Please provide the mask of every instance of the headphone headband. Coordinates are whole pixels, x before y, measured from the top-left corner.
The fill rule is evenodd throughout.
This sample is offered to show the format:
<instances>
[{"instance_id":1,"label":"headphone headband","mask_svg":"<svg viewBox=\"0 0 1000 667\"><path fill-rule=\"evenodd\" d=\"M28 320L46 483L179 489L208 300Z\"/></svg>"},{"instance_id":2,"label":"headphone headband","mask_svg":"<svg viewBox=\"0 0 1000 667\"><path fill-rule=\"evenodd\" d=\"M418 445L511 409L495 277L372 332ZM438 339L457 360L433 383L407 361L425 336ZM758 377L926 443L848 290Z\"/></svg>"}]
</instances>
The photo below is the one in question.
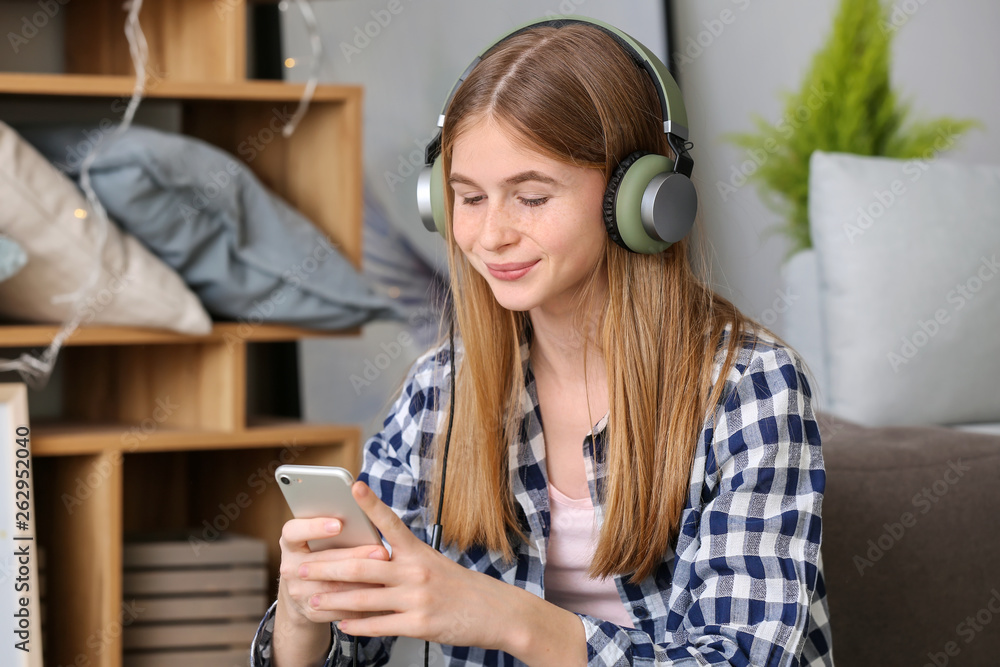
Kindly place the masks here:
<instances>
[{"instance_id":1,"label":"headphone headband","mask_svg":"<svg viewBox=\"0 0 1000 667\"><path fill-rule=\"evenodd\" d=\"M660 103L664 133L674 135L683 141L688 140L688 123L685 105L677 83L661 60L642 44L610 24L594 19L577 15L567 15L560 18L533 20L514 28L480 51L455 82L443 106L437 122L437 128L443 128L446 113L457 90L474 68L490 50L503 41L523 31L540 26L562 27L571 24L586 24L599 28L614 39L632 59L635 64L645 70L653 81ZM434 140L429 143L425 152L425 164L431 166L440 152L440 130Z\"/></svg>"}]
</instances>

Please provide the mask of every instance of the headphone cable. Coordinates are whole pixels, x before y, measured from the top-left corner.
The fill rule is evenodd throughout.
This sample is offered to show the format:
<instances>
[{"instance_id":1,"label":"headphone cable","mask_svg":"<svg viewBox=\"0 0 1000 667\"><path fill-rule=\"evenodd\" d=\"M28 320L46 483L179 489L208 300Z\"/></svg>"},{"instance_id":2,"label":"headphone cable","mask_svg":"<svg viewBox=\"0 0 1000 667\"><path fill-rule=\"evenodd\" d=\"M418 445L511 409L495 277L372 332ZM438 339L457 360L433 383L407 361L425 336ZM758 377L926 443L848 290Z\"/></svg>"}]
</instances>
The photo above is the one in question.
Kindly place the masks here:
<instances>
[{"instance_id":1,"label":"headphone cable","mask_svg":"<svg viewBox=\"0 0 1000 667\"><path fill-rule=\"evenodd\" d=\"M450 379L451 387L449 416L442 464L440 492L436 522L432 528L431 545L434 549L440 552L441 547L442 529L441 521L445 492L446 471L454 416L455 402L455 374L456 370L454 332L455 325L453 312L450 325L450 355L451 375ZM424 666L429 667L429 640L425 640Z\"/></svg>"}]
</instances>

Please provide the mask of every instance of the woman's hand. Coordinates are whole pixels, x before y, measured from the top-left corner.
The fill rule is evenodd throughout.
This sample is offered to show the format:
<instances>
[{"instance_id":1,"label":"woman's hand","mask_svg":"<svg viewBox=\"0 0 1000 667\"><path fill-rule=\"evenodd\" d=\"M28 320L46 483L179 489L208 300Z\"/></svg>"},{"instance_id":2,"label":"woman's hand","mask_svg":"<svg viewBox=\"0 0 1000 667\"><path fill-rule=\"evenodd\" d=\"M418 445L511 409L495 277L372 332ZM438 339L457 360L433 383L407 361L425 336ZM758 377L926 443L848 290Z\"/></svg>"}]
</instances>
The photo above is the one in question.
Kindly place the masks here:
<instances>
[{"instance_id":1,"label":"woman's hand","mask_svg":"<svg viewBox=\"0 0 1000 667\"><path fill-rule=\"evenodd\" d=\"M301 578L300 571L304 563L319 563L372 558L387 562L388 554L383 545L375 545L310 552L307 541L339 534L342 524L337 518L327 517L308 519L293 519L285 522L279 542L281 551L280 574L283 585L278 588L285 593L284 607L301 618L289 619L295 621L307 620L316 623L327 623L347 618L358 618L370 615L369 613L332 609L320 610L309 605L309 600L316 594L350 591L378 587L378 584L338 581L334 579L322 580Z\"/></svg>"},{"instance_id":2,"label":"woman's hand","mask_svg":"<svg viewBox=\"0 0 1000 667\"><path fill-rule=\"evenodd\" d=\"M351 618L338 624L344 632L358 636L406 636L446 644L504 650L514 595L525 592L483 574L462 567L417 538L390 508L380 501L364 482L356 482L351 489L355 499L392 547L392 561L367 558L368 551L357 550L332 558L302 558L302 579L299 598L315 618Z\"/></svg>"}]
</instances>

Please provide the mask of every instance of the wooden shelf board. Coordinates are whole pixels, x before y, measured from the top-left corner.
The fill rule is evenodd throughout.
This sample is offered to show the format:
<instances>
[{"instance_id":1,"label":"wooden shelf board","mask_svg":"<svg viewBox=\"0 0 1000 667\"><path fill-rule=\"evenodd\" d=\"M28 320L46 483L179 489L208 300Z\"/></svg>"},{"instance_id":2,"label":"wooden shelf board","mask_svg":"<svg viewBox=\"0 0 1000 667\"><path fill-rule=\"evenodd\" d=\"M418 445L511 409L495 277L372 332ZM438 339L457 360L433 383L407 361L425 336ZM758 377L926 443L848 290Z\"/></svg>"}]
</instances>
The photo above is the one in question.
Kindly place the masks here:
<instances>
[{"instance_id":1,"label":"wooden shelf board","mask_svg":"<svg viewBox=\"0 0 1000 667\"><path fill-rule=\"evenodd\" d=\"M334 331L314 330L285 325L269 324L254 325L235 322L220 322L214 324L211 332L205 335L189 335L161 329L109 326L81 326L64 342L66 346L172 344L219 342L270 342L291 341L303 338L323 337L356 336L361 330L357 328ZM57 325L44 325L0 324L0 348L15 347L48 346L61 328Z\"/></svg>"},{"instance_id":2,"label":"wooden shelf board","mask_svg":"<svg viewBox=\"0 0 1000 667\"><path fill-rule=\"evenodd\" d=\"M159 451L181 451L219 449L250 449L296 445L302 446L321 445L360 440L360 427L348 425L303 423L289 420L267 420L241 431L213 431L201 429L162 428L145 434L139 425L123 424L38 423L32 425L32 456L59 456L82 455L108 452L137 453Z\"/></svg>"},{"instance_id":3,"label":"wooden shelf board","mask_svg":"<svg viewBox=\"0 0 1000 667\"><path fill-rule=\"evenodd\" d=\"M305 89L305 84L266 80L251 80L233 83L171 81L166 79L150 79L144 95L150 98L193 100L269 101L297 102ZM105 75L25 73L1 72L0 77L0 94L112 97L130 97L134 87L134 77ZM317 85L312 100L319 102L334 102L358 99L362 96L362 86L328 85Z\"/></svg>"}]
</instances>

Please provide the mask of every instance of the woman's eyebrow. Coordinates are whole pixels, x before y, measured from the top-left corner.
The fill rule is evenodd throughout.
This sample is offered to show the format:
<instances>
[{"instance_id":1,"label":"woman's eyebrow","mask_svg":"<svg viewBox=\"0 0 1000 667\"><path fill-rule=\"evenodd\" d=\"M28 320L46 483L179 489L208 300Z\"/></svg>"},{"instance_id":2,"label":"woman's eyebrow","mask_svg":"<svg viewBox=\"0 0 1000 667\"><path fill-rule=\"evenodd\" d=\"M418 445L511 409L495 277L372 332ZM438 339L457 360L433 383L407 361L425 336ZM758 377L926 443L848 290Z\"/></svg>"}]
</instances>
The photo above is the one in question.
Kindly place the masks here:
<instances>
[{"instance_id":1,"label":"woman's eyebrow","mask_svg":"<svg viewBox=\"0 0 1000 667\"><path fill-rule=\"evenodd\" d=\"M501 183L502 186L507 187L519 184L528 181L535 181L546 184L557 186L562 186L561 182L541 172L534 170L529 170L510 176ZM472 186L478 186L471 178L453 172L448 180L449 185L453 185L457 183Z\"/></svg>"}]
</instances>

